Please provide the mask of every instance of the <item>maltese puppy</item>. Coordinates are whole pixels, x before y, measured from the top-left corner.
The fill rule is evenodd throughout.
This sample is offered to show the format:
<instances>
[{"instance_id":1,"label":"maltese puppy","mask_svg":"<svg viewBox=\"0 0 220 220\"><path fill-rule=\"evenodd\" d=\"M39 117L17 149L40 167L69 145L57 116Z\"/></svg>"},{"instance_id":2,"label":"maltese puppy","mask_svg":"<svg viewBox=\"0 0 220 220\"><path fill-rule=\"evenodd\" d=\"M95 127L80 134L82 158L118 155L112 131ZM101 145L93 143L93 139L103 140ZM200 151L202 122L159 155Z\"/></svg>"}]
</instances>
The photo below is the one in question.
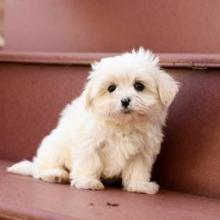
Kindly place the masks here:
<instances>
[{"instance_id":1,"label":"maltese puppy","mask_svg":"<svg viewBox=\"0 0 220 220\"><path fill-rule=\"evenodd\" d=\"M84 90L82 94L70 104L68 104L62 113L57 126L50 134L43 139L32 162L26 160L18 163L8 168L9 172L25 175L29 175L41 180L48 182L70 182L72 186L81 189L100 190L105 187L101 181L103 179L121 178L124 189L128 191L141 193L154 194L158 191L159 187L156 183L151 181L151 175L152 167L157 156L160 151L163 134L162 128L165 124L168 109L178 91L178 83L169 75L159 67L159 59L151 52L141 48L137 51L134 51L117 56L108 58L104 58L99 62L94 63Z\"/></svg>"}]
</instances>

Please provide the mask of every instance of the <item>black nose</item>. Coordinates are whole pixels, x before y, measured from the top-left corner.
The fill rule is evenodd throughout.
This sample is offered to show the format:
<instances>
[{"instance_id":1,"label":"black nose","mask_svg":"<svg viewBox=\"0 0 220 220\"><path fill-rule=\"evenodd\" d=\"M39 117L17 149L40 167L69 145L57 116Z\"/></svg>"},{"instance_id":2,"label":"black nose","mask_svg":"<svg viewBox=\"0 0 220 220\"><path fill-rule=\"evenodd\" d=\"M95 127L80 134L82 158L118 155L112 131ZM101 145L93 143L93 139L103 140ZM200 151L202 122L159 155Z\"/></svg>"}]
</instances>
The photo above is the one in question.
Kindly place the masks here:
<instances>
[{"instance_id":1,"label":"black nose","mask_svg":"<svg viewBox=\"0 0 220 220\"><path fill-rule=\"evenodd\" d=\"M121 101L122 106L126 108L129 106L131 100L130 97L124 97L126 98L122 98Z\"/></svg>"}]
</instances>

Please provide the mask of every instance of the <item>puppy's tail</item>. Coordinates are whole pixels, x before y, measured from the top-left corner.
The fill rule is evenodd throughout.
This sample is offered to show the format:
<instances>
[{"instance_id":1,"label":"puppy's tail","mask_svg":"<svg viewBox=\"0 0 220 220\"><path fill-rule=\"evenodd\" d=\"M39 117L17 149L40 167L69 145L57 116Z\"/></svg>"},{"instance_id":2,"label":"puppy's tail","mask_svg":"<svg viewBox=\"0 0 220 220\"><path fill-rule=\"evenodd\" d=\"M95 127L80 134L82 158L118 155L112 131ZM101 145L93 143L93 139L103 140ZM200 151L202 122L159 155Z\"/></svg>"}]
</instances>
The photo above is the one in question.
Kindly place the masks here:
<instances>
[{"instance_id":1,"label":"puppy's tail","mask_svg":"<svg viewBox=\"0 0 220 220\"><path fill-rule=\"evenodd\" d=\"M33 162L26 160L19 162L7 168L7 171L13 173L23 175L32 176L33 174Z\"/></svg>"}]
</instances>

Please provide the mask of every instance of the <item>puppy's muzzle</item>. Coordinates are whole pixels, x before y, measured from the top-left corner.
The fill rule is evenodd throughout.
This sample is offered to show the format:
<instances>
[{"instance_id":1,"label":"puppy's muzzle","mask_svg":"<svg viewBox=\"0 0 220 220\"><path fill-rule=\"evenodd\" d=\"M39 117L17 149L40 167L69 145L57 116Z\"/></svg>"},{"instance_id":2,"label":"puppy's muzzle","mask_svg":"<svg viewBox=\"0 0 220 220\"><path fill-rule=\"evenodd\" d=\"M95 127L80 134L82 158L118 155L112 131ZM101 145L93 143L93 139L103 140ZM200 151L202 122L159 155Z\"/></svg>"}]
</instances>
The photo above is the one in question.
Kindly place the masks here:
<instances>
[{"instance_id":1,"label":"puppy's muzzle","mask_svg":"<svg viewBox=\"0 0 220 220\"><path fill-rule=\"evenodd\" d=\"M129 105L131 101L131 98L129 97L125 97L121 99L121 104L124 108L128 108Z\"/></svg>"}]
</instances>

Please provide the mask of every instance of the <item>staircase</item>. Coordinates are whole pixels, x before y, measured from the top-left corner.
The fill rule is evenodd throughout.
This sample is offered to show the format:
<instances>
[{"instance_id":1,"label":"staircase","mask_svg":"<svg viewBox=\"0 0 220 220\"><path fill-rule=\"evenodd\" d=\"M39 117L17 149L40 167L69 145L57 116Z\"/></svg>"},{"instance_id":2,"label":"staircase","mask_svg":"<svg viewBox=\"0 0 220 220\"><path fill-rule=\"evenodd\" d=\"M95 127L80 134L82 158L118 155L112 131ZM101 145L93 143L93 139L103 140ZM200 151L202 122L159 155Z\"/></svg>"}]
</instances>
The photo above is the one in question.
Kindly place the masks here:
<instances>
[{"instance_id":1,"label":"staircase","mask_svg":"<svg viewBox=\"0 0 220 220\"><path fill-rule=\"evenodd\" d=\"M6 45L0 52L0 210L0 219L147 219L151 220L190 219L220 219L220 74L220 49L218 21L220 2L216 0L207 2L200 0L185 1L181 0L153 1L144 0L136 1L130 1L120 0L116 1L44 0L6 0L5 5L4 36ZM5 172L6 167L13 163L22 159L31 159L35 153L38 145L43 137L55 127L59 114L65 105L80 94L92 62L106 56L110 56L140 46L152 49L159 54L161 66L173 75L175 79L181 82L181 89L170 109L162 151L154 167L153 179L161 185L160 193L152 196L125 192L119 186L110 186L104 191L90 191L78 190L67 185L43 183L28 177L13 175Z\"/></svg>"}]
</instances>

